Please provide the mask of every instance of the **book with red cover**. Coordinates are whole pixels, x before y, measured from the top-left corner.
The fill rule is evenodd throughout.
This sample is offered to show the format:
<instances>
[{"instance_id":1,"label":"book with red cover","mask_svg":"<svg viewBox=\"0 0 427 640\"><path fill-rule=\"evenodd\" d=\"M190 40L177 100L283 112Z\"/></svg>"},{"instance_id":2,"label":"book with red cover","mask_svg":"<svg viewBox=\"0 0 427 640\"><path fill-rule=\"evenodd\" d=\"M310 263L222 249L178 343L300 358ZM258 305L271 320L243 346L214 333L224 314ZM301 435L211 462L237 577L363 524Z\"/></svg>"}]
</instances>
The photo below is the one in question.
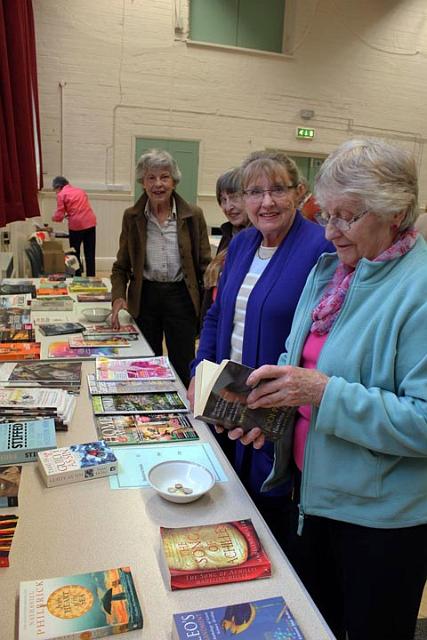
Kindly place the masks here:
<instances>
[{"instance_id":1,"label":"book with red cover","mask_svg":"<svg viewBox=\"0 0 427 640\"><path fill-rule=\"evenodd\" d=\"M41 346L39 342L19 342L15 343L0 343L0 361L10 361L28 359L40 359L40 348Z\"/></svg>"},{"instance_id":2,"label":"book with red cover","mask_svg":"<svg viewBox=\"0 0 427 640\"><path fill-rule=\"evenodd\" d=\"M163 555L169 575L170 589L176 590L266 578L271 576L271 563L260 541L251 519L196 526L175 528L160 527Z\"/></svg>"}]
</instances>

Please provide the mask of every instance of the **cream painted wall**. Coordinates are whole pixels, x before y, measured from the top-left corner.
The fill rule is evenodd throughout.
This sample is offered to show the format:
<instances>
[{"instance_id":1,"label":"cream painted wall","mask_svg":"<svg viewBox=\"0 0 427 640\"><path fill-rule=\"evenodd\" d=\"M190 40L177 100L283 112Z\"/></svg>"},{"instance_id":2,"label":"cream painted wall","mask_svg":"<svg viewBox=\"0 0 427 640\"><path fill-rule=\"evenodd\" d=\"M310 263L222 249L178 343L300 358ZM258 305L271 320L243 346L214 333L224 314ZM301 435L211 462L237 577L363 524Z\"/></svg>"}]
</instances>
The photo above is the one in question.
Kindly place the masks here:
<instances>
[{"instance_id":1,"label":"cream painted wall","mask_svg":"<svg viewBox=\"0 0 427 640\"><path fill-rule=\"evenodd\" d=\"M45 185L49 186L53 176L62 173L73 183L87 189L98 217L97 254L98 268L109 268L117 248L122 212L132 201L135 136L193 139L201 141L198 183L198 203L204 208L209 225L222 222L214 197L215 181L220 172L237 164L251 150L276 146L296 153L327 154L346 138L369 134L394 140L413 151L419 162L422 205L427 200L427 181L423 154L427 131L427 5L425 0L299 0L288 0L289 55L261 54L245 50L187 44L188 0L34 0ZM309 122L317 131L313 141L296 141L295 127L304 124L299 115L300 109L314 109L315 117ZM53 193L40 194L44 220L49 219L54 207Z\"/></svg>"}]
</instances>

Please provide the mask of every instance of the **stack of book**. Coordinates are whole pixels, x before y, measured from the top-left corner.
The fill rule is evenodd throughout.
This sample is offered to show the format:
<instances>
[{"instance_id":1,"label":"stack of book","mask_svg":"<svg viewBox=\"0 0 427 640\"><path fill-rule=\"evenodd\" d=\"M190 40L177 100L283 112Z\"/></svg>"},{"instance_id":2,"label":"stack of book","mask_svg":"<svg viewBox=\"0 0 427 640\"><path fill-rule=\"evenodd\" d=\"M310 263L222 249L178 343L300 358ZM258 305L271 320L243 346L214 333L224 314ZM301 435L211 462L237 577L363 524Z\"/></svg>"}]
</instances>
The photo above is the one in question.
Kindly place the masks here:
<instances>
[{"instance_id":1,"label":"stack of book","mask_svg":"<svg viewBox=\"0 0 427 640\"><path fill-rule=\"evenodd\" d=\"M40 359L40 343L35 342L35 335L31 322L30 307L24 303L22 306L18 306L0 305L0 361L11 360L36 359ZM3 297L8 299L25 296L31 294L13 294L10 296Z\"/></svg>"},{"instance_id":2,"label":"stack of book","mask_svg":"<svg viewBox=\"0 0 427 640\"><path fill-rule=\"evenodd\" d=\"M20 388L10 387L0 387L0 422L8 422L11 418L16 419L28 419L53 418L56 426L57 430L67 430L75 408L76 398L68 392L58 388L52 388L48 389L31 387Z\"/></svg>"}]
</instances>

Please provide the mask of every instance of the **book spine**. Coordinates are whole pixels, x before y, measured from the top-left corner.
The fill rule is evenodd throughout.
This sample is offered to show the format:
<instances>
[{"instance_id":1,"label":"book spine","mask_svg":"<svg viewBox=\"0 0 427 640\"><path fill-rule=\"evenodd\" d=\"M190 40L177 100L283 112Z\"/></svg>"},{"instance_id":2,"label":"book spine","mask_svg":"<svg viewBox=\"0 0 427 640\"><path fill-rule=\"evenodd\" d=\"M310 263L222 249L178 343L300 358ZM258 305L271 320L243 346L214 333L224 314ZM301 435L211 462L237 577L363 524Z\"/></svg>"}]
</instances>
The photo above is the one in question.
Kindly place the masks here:
<instances>
[{"instance_id":1,"label":"book spine","mask_svg":"<svg viewBox=\"0 0 427 640\"><path fill-rule=\"evenodd\" d=\"M31 462L37 460L37 452L42 449L32 449L24 450L20 450L11 450L0 452L0 464L10 464L27 462ZM50 447L46 447L47 450Z\"/></svg>"},{"instance_id":2,"label":"book spine","mask_svg":"<svg viewBox=\"0 0 427 640\"><path fill-rule=\"evenodd\" d=\"M41 465L42 474L45 480L47 488L64 484L73 483L96 478L105 477L117 473L117 463L111 462L105 464L76 470L47 474L46 473L42 464Z\"/></svg>"}]
</instances>

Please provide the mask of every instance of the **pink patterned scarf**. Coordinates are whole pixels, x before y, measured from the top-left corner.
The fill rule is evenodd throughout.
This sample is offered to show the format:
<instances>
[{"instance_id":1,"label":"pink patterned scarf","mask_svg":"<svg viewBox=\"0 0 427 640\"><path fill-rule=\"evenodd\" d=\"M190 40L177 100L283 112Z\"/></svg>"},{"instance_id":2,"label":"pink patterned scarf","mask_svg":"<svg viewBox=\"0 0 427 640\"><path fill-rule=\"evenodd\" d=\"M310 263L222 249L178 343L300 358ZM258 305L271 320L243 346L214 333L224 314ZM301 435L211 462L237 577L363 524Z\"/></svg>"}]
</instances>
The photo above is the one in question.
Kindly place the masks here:
<instances>
[{"instance_id":1,"label":"pink patterned scarf","mask_svg":"<svg viewBox=\"0 0 427 640\"><path fill-rule=\"evenodd\" d=\"M328 333L338 316L354 275L354 268L346 265L340 262L335 272L331 282L326 289L324 294L312 313L313 322L311 326L311 332L320 335ZM400 234L398 238L392 245L373 260L375 262L384 262L404 255L413 247L419 234L414 228L412 228Z\"/></svg>"}]
</instances>

